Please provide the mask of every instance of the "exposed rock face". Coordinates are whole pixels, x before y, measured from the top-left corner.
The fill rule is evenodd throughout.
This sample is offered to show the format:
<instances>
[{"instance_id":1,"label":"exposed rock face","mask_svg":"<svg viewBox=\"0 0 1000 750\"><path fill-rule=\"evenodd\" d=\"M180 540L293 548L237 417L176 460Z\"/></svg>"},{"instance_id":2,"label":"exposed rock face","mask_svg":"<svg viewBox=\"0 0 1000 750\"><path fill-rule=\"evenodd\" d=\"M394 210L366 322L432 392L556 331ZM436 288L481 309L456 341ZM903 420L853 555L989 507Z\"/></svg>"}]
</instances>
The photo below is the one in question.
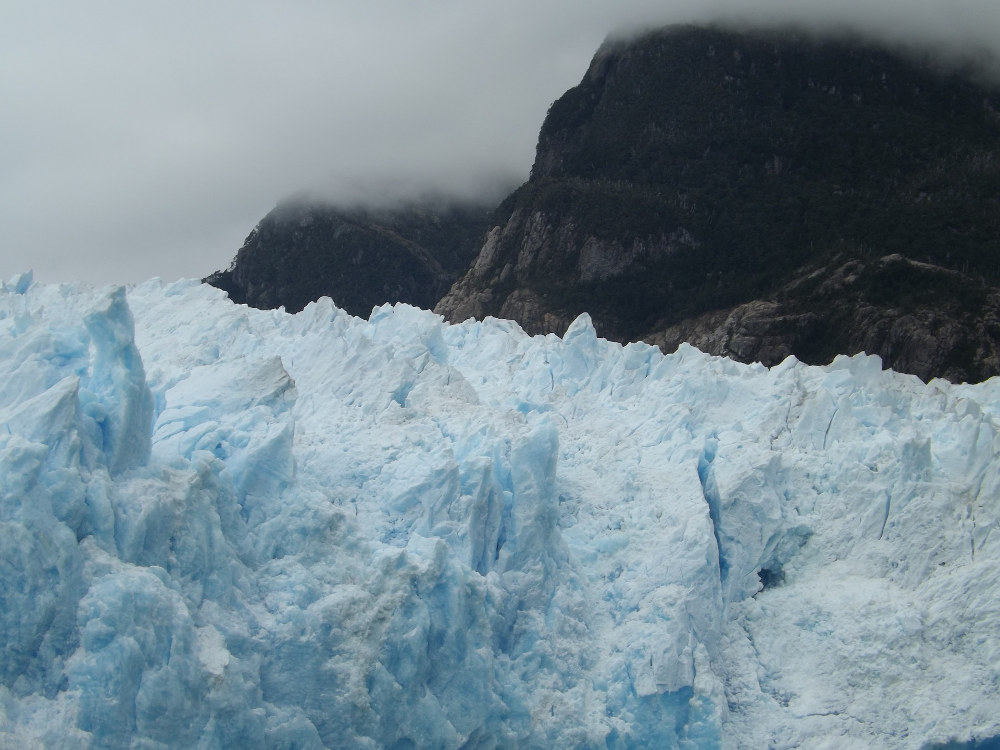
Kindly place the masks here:
<instances>
[{"instance_id":1,"label":"exposed rock face","mask_svg":"<svg viewBox=\"0 0 1000 750\"><path fill-rule=\"evenodd\" d=\"M531 178L501 205L477 259L434 308L453 321L490 315L515 319L529 332L561 332L580 312L589 311L600 334L618 340L646 339L670 351L683 339L713 353L772 365L791 353L808 362L825 363L838 353L877 352L889 366L921 376L973 381L1000 373L1000 289L1000 96L996 88L856 41L811 39L788 32L741 33L679 26L601 48L581 84L554 103L542 127Z\"/></svg>"},{"instance_id":2,"label":"exposed rock face","mask_svg":"<svg viewBox=\"0 0 1000 750\"><path fill-rule=\"evenodd\" d=\"M324 295L332 298L338 305L354 315L367 316L373 307L388 302L404 302L427 308L432 307L474 257L487 224L488 209L476 206L442 205L414 205L389 209L345 209L313 201L293 200L276 207L253 229L228 270L215 273L205 281L225 290L234 301L260 308L284 307L292 313Z\"/></svg>"},{"instance_id":3,"label":"exposed rock face","mask_svg":"<svg viewBox=\"0 0 1000 750\"><path fill-rule=\"evenodd\" d=\"M836 267L821 268L804 279L796 279L774 296L782 301L755 300L724 310L715 310L679 322L646 338L668 352L685 341L705 351L746 362L759 361L772 366L791 354L810 362L828 362L840 352L877 352L893 369L918 375L925 380L938 376L953 381L979 381L1000 372L1000 290L986 288L972 279L952 271L892 255L864 262L854 259ZM926 276L929 290L946 280L967 287L967 294L937 295L929 292L923 301L895 306L870 301L871 283L880 277L897 278L916 273ZM820 281L818 290L799 292L798 285Z\"/></svg>"}]
</instances>

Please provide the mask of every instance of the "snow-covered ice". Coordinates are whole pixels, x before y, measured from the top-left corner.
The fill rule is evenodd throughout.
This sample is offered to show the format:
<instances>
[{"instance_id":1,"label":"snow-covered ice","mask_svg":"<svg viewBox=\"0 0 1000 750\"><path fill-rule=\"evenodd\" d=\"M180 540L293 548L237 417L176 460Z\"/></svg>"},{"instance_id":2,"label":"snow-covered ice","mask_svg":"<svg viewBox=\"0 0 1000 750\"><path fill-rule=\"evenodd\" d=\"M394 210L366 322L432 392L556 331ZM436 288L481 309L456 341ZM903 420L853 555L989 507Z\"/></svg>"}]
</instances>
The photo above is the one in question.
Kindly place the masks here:
<instances>
[{"instance_id":1,"label":"snow-covered ice","mask_svg":"<svg viewBox=\"0 0 1000 750\"><path fill-rule=\"evenodd\" d=\"M710 357L686 346L670 356L643 344L619 345L599 339L584 315L561 337L529 337L509 321L447 325L435 314L401 305L377 308L365 322L322 300L297 315L233 306L220 291L196 282L148 282L130 290L38 285L21 275L0 289L0 746L26 748L765 748L921 748L952 740L971 743L1000 735L1000 382L958 386L884 371L876 357L840 358L825 368L788 361L770 370Z\"/></svg>"}]
</instances>

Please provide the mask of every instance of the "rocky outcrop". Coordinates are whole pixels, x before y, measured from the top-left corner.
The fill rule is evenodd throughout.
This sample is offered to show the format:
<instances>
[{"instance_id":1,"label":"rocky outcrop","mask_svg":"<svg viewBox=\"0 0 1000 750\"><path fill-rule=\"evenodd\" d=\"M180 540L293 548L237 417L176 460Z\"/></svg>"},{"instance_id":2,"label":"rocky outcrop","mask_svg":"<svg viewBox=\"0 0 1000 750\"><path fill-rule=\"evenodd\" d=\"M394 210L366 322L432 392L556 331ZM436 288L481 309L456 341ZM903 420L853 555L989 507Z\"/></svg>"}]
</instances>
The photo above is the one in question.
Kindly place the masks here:
<instances>
[{"instance_id":1,"label":"rocky outcrop","mask_svg":"<svg viewBox=\"0 0 1000 750\"><path fill-rule=\"evenodd\" d=\"M234 301L260 308L283 307L293 313L322 296L329 296L341 307L354 315L367 316L373 307L385 303L404 302L426 308L432 307L466 268L478 249L487 224L488 210L479 206L427 203L382 209L341 207L299 198L282 203L266 216L250 234L228 270L214 273L205 281L225 290Z\"/></svg>"},{"instance_id":2,"label":"rocky outcrop","mask_svg":"<svg viewBox=\"0 0 1000 750\"><path fill-rule=\"evenodd\" d=\"M626 42L609 42L598 53L582 82L553 104L542 127L531 178L501 205L477 259L434 308L452 321L489 315L516 319L529 333L560 332L581 312L589 311L600 334L620 341L646 339L670 351L683 339L713 353L773 364L791 353L808 362L825 363L838 353L875 352L891 367L920 375L973 381L999 373L1000 329L996 328L1000 249L1000 93L960 72L898 55L856 40L819 40L785 31L743 32L677 26Z\"/></svg>"},{"instance_id":3,"label":"rocky outcrop","mask_svg":"<svg viewBox=\"0 0 1000 750\"><path fill-rule=\"evenodd\" d=\"M758 361L771 366L791 355L813 362L827 362L840 353L877 352L892 369L917 375L926 381L937 376L956 382L979 381L1000 372L1000 291L956 272L893 255L864 261L852 260L814 271L803 279L795 279L770 300L755 300L724 310L715 310L682 321L649 335L646 340L669 352L685 341L705 351L746 362ZM909 275L924 276L921 285L928 290L921 300L905 304L887 304L871 297L882 279L900 279ZM964 293L936 295L929 291L946 284L965 289ZM799 288L820 282L817 288L800 292Z\"/></svg>"}]
</instances>

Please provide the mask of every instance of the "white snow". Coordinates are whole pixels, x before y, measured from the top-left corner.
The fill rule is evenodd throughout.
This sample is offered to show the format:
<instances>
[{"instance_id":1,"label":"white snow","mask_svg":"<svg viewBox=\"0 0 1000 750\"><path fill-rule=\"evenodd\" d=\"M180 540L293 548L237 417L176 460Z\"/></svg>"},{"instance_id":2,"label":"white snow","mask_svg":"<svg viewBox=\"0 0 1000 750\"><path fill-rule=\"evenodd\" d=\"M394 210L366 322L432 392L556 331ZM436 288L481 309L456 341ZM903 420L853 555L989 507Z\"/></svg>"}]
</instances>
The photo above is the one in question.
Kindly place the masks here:
<instances>
[{"instance_id":1,"label":"white snow","mask_svg":"<svg viewBox=\"0 0 1000 750\"><path fill-rule=\"evenodd\" d=\"M883 371L877 357L839 358L827 368L788 361L770 370L710 357L686 346L666 357L651 346L600 341L585 315L563 337L530 337L505 320L449 325L431 313L400 305L377 308L365 322L322 300L295 316L232 305L219 290L194 282L148 282L131 290L39 285L21 275L0 289L0 746L67 748L489 748L494 747L921 748L952 740L970 743L1000 736L1000 382L956 386Z\"/></svg>"}]
</instances>

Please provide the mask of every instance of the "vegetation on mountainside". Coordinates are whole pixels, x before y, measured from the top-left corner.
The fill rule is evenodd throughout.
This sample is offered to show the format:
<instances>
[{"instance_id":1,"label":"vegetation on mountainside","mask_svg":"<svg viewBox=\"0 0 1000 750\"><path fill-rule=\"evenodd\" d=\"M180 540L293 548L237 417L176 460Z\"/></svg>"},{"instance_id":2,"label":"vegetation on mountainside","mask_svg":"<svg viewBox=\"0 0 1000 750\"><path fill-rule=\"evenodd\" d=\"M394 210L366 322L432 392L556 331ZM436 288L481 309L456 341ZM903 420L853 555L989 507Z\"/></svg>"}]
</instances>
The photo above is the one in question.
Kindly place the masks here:
<instances>
[{"instance_id":1,"label":"vegetation on mountainside","mask_svg":"<svg viewBox=\"0 0 1000 750\"><path fill-rule=\"evenodd\" d=\"M532 178L497 209L502 220L541 216L560 249L544 248L539 263L523 266L519 281L565 320L589 310L603 334L625 341L711 310L723 310L754 299L778 299L790 315L810 311L819 302L807 284L788 290L789 281L812 269L897 255L924 265L867 263L864 280L850 289L859 299L825 299L832 319L813 327L811 336L842 344L850 337L837 332L833 307L863 303L901 314L931 305L938 315L976 316L988 302L987 290L1000 281L1000 94L956 71L909 59L856 40L811 38L787 31L742 32L685 27L662 30L635 40L607 44L598 53L583 81L553 104L541 130ZM608 253L626 253L629 247L668 247L668 252L641 255L610 278L574 278L580 248L593 237L605 243ZM666 239L680 231L690 241L670 244ZM816 345L816 356L825 357L829 347Z\"/></svg>"},{"instance_id":2,"label":"vegetation on mountainside","mask_svg":"<svg viewBox=\"0 0 1000 750\"><path fill-rule=\"evenodd\" d=\"M1000 89L962 71L889 51L857 39L812 37L788 30L733 31L716 28L674 27L602 46L582 82L553 103L541 129L531 179L494 209L427 206L378 211L293 203L271 212L250 236L231 268L208 279L250 305L296 310L324 294L358 316L386 301L403 301L455 315L510 315L531 332L558 331L582 311L590 312L600 335L623 341L645 338L665 346L705 325L721 325L741 305L756 305L735 349L728 347L729 333L700 337L718 353L771 363L792 352L808 362L827 363L836 353L880 352L888 365L920 374L979 380L1000 371ZM487 258L453 286L472 263L488 227L499 227Z\"/></svg>"},{"instance_id":3,"label":"vegetation on mountainside","mask_svg":"<svg viewBox=\"0 0 1000 750\"><path fill-rule=\"evenodd\" d=\"M262 220L247 239L229 270L215 273L206 281L225 290L234 301L264 308L283 306L290 312L296 312L312 301L326 295L351 314L367 317L373 307L388 302L404 302L427 308L432 307L477 253L487 222L488 210L479 206L456 205L411 205L385 209L343 208L315 202L291 201L279 206Z\"/></svg>"}]
</instances>

